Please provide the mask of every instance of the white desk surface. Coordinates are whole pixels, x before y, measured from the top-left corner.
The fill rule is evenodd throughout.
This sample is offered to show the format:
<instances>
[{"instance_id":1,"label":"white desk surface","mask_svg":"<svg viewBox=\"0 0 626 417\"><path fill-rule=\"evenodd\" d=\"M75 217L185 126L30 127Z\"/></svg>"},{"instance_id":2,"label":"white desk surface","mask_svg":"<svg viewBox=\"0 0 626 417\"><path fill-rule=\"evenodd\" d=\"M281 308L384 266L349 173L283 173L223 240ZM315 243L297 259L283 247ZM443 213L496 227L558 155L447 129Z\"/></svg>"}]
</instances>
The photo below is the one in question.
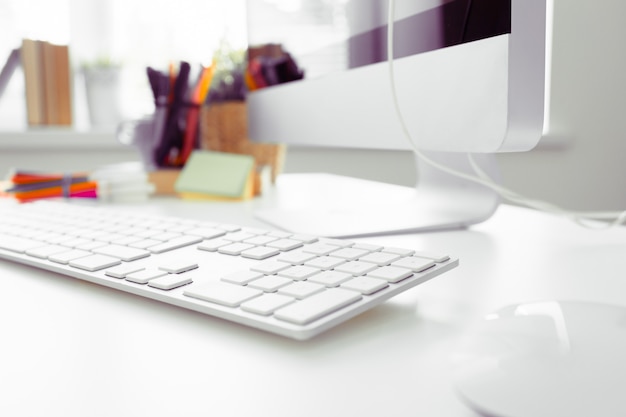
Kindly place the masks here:
<instances>
[{"instance_id":1,"label":"white desk surface","mask_svg":"<svg viewBox=\"0 0 626 417\"><path fill-rule=\"evenodd\" d=\"M502 206L491 220L467 230L362 239L383 244L448 252L460 258L461 267L411 290L362 315L308 342L298 342L185 310L22 265L0 261L0 332L0 416L81 416L288 416L475 416L456 396L451 383L454 352L467 327L490 311L512 303L542 300L590 300L626 305L626 228L591 232L567 221L516 207ZM255 203L235 204L184 203L170 200L153 203L148 210L260 226L250 215Z\"/></svg>"}]
</instances>

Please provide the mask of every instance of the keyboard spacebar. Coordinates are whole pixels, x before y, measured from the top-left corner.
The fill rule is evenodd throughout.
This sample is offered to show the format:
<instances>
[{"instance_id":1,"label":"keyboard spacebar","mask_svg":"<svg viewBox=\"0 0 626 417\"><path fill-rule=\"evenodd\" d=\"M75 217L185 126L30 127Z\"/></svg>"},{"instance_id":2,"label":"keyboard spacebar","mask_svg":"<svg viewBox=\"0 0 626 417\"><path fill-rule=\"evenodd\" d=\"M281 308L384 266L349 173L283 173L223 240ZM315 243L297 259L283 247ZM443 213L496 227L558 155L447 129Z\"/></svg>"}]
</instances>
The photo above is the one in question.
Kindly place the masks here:
<instances>
[{"instance_id":1,"label":"keyboard spacebar","mask_svg":"<svg viewBox=\"0 0 626 417\"><path fill-rule=\"evenodd\" d=\"M274 316L279 319L302 325L313 321L359 300L362 298L361 294L352 291L341 289L329 289L325 291L293 304L291 304L275 312Z\"/></svg>"}]
</instances>

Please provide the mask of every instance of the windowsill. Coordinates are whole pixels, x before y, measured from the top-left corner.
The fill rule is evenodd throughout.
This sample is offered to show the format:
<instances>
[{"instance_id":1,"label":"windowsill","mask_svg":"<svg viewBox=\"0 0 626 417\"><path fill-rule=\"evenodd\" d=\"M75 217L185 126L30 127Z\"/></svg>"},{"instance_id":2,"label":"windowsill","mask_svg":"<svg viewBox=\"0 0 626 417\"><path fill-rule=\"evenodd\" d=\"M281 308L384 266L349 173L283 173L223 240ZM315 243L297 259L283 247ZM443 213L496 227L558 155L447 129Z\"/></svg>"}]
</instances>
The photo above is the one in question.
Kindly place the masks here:
<instances>
[{"instance_id":1,"label":"windowsill","mask_svg":"<svg viewBox=\"0 0 626 417\"><path fill-rule=\"evenodd\" d=\"M113 128L91 129L87 130L71 128L55 127L44 127L40 128L31 128L20 131L4 131L0 132L0 151L35 150L78 150L85 149L89 150L100 149L108 149L123 148L124 146L117 141L115 137L115 133Z\"/></svg>"}]
</instances>

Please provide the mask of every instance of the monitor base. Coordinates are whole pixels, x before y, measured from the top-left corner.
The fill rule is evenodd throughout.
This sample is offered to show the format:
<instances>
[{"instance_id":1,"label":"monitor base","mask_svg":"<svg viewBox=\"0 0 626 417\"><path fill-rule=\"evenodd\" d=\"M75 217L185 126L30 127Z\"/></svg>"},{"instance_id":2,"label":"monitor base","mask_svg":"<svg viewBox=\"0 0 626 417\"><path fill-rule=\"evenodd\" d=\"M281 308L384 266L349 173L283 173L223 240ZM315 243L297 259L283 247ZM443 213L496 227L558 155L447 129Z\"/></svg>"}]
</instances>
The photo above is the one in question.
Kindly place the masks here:
<instances>
[{"instance_id":1,"label":"monitor base","mask_svg":"<svg viewBox=\"0 0 626 417\"><path fill-rule=\"evenodd\" d=\"M493 191L474 183L451 176L425 164L418 163L418 185L414 188L330 174L288 174L279 176L275 190L271 190L270 206L255 210L255 217L280 229L296 233L333 237L356 237L445 230L463 228L486 220L496 211L500 199ZM450 167L473 174L465 155L437 153L429 153L428 156ZM494 178L496 170L495 155L476 155L481 167Z\"/></svg>"}]
</instances>

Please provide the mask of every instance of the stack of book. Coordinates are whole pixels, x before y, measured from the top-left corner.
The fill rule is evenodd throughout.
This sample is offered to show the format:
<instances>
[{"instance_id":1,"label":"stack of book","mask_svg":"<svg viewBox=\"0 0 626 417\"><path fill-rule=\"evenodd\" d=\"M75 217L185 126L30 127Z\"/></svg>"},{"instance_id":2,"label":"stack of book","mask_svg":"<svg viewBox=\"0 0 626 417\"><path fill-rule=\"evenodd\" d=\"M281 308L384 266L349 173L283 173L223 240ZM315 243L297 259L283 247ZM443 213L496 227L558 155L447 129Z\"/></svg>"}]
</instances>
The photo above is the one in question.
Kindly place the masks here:
<instances>
[{"instance_id":1,"label":"stack of book","mask_svg":"<svg viewBox=\"0 0 626 417\"><path fill-rule=\"evenodd\" d=\"M46 41L23 39L20 52L25 81L27 116L29 125L55 125L68 126L72 124L72 99L71 72L68 45L56 45Z\"/></svg>"}]
</instances>

